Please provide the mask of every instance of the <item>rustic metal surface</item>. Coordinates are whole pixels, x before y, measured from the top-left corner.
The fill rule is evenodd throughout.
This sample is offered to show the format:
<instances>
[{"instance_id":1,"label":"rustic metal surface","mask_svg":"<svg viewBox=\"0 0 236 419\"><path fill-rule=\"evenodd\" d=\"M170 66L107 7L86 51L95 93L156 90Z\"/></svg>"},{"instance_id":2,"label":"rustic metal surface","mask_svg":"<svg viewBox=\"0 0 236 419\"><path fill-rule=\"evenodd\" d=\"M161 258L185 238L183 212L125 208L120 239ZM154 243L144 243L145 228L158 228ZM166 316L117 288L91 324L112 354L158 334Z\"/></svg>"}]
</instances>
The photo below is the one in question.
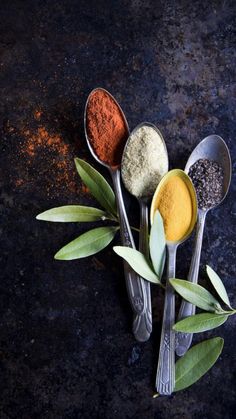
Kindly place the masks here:
<instances>
[{"instance_id":1,"label":"rustic metal surface","mask_svg":"<svg viewBox=\"0 0 236 419\"><path fill-rule=\"evenodd\" d=\"M1 2L0 48L1 132L0 176L1 190L1 235L0 332L1 344L0 419L31 419L124 418L157 419L232 418L235 410L235 319L231 318L225 325L211 332L194 337L195 342L210 336L222 336L226 339L223 353L216 365L205 377L191 388L168 398L153 399L163 300L163 292L152 286L154 322L152 338L145 344L136 343L131 333L132 317L127 298L121 260L112 252L112 246L94 257L72 262L53 261L53 256L60 247L87 229L87 225L52 224L35 221L36 214L57 205L77 203L96 204L81 184L75 171L73 157L78 156L92 161L86 147L83 131L83 113L86 97L94 86L103 86L115 96L125 111L131 130L141 121L148 120L159 127L167 143L171 167L184 168L189 155L198 142L213 132L225 138L235 163L235 1L128 1L48 0ZM223 279L235 306L235 199L235 176L225 202L209 214L204 237L200 274L201 283L205 283L204 263L213 266ZM186 278L191 256L191 240L178 249L177 277ZM132 223L138 223L138 203L131 198L125 201Z\"/></svg>"}]
</instances>

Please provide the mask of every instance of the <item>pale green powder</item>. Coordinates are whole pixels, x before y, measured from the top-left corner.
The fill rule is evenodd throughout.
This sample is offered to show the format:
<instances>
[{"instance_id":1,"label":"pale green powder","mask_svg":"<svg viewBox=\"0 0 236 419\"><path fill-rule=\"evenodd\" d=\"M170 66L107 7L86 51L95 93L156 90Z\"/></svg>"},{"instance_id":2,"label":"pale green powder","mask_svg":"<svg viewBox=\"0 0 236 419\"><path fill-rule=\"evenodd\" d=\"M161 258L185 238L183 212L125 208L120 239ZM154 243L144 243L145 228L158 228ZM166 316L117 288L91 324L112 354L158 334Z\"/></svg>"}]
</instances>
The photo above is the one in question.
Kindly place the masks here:
<instances>
[{"instance_id":1,"label":"pale green powder","mask_svg":"<svg viewBox=\"0 0 236 419\"><path fill-rule=\"evenodd\" d=\"M167 153L160 136L156 130L150 126L144 125L136 130L129 138L128 142L123 154L121 170L123 182L130 193L138 198L152 196L161 178L168 170L168 160Z\"/></svg>"}]
</instances>

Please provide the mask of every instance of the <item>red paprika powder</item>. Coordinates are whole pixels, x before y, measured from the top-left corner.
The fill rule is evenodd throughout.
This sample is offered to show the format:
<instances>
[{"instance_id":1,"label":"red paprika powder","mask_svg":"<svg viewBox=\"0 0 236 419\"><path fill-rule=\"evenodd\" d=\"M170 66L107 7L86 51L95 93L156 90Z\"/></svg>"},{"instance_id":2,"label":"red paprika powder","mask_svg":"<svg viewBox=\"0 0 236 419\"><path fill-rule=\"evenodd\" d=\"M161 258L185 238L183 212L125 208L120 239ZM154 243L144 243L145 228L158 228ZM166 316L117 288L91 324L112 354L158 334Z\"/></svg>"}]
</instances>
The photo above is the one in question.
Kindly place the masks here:
<instances>
[{"instance_id":1,"label":"red paprika powder","mask_svg":"<svg viewBox=\"0 0 236 419\"><path fill-rule=\"evenodd\" d=\"M100 160L112 167L120 165L124 147L129 134L124 118L115 100L107 92L102 89L97 89L90 94L87 106L86 119L86 128L88 137L95 152Z\"/></svg>"}]
</instances>

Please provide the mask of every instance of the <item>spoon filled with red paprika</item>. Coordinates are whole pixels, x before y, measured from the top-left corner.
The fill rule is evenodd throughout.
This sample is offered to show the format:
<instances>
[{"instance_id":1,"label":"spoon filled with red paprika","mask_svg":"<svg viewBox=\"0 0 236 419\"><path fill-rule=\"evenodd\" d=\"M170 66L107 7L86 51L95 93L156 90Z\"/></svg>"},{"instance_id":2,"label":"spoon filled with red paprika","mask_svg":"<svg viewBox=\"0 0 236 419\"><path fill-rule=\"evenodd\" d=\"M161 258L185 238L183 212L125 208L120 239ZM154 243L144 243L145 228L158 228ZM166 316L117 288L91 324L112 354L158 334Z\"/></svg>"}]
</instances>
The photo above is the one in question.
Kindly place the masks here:
<instances>
[{"instance_id":1,"label":"spoon filled with red paprika","mask_svg":"<svg viewBox=\"0 0 236 419\"><path fill-rule=\"evenodd\" d=\"M95 88L89 95L85 106L84 123L85 135L89 149L95 160L108 169L112 178L116 200L120 225L121 244L135 249L135 245L125 208L122 194L120 178L120 170L122 155L126 142L129 136L129 129L127 121L124 114L119 105L111 94L103 88ZM152 328L148 315L146 290L144 280L136 274L128 264L124 261L124 271L129 299L134 314L133 331L135 338L139 341L145 341L149 338Z\"/></svg>"}]
</instances>

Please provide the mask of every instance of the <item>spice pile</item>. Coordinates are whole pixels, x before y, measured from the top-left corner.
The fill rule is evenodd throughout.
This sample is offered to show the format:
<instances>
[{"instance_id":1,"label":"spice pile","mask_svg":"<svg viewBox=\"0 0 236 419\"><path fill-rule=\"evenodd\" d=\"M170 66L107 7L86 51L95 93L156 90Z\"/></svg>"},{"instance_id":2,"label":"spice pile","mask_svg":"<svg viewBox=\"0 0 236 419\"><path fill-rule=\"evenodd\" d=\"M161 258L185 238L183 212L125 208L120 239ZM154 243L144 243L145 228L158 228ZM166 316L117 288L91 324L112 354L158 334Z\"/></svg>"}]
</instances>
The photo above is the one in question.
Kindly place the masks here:
<instances>
[{"instance_id":1,"label":"spice pile","mask_svg":"<svg viewBox=\"0 0 236 419\"><path fill-rule=\"evenodd\" d=\"M160 190L155 201L155 210L158 209L163 219L164 226L166 238L166 240L171 241L177 241L182 239L187 233L190 227L193 215L193 209L191 196L187 185L185 181L178 176L172 176L165 181Z\"/></svg>"},{"instance_id":2,"label":"spice pile","mask_svg":"<svg viewBox=\"0 0 236 419\"><path fill-rule=\"evenodd\" d=\"M88 137L95 152L99 159L104 162L113 167L120 165L123 150L129 134L125 120L118 106L112 97L103 89L97 89L91 93L88 100L86 116L86 128Z\"/></svg>"},{"instance_id":3,"label":"spice pile","mask_svg":"<svg viewBox=\"0 0 236 419\"><path fill-rule=\"evenodd\" d=\"M199 159L190 167L189 171L189 175L191 178L196 190L198 201L198 205L200 209L206 210L216 205L221 201L223 194L223 170L217 162L206 159Z\"/></svg>"},{"instance_id":4,"label":"spice pile","mask_svg":"<svg viewBox=\"0 0 236 419\"><path fill-rule=\"evenodd\" d=\"M122 160L122 178L125 185L129 192L138 198L147 197L152 196L161 178L168 170L168 159L166 150L162 139L156 130L152 127L147 125L143 125L132 133L125 148Z\"/></svg>"}]
</instances>

